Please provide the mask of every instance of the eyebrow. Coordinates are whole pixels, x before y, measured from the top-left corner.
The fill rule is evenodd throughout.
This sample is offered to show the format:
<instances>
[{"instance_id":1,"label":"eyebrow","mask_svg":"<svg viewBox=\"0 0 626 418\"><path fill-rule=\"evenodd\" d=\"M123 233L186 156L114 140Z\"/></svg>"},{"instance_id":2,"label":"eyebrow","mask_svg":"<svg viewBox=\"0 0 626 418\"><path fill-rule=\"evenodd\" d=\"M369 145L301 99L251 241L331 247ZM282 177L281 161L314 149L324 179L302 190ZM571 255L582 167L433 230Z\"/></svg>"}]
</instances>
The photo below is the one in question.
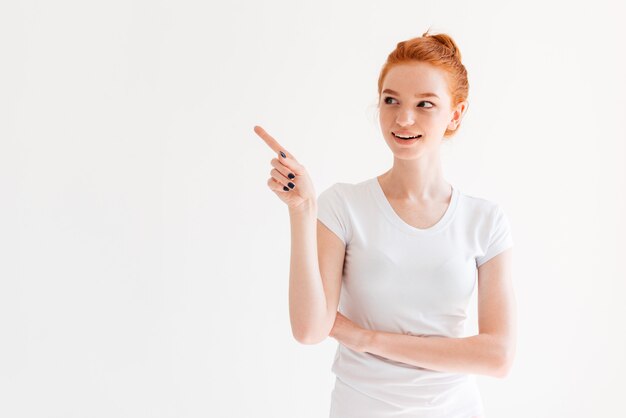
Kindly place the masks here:
<instances>
[{"instance_id":1,"label":"eyebrow","mask_svg":"<svg viewBox=\"0 0 626 418\"><path fill-rule=\"evenodd\" d=\"M427 93L415 94L415 97L434 97L439 98L439 96L434 93L426 92ZM386 89L381 93L388 93L398 96L400 95L396 92L390 89Z\"/></svg>"}]
</instances>

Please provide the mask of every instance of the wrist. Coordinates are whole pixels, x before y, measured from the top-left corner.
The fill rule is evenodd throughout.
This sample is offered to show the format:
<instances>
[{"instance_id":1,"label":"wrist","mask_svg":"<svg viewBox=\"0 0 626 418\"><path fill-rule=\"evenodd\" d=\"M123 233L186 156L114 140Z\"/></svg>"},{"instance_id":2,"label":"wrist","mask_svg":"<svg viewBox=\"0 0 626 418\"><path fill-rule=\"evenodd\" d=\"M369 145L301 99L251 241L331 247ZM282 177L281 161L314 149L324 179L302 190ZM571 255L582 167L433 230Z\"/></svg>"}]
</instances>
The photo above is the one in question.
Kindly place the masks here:
<instances>
[{"instance_id":1,"label":"wrist","mask_svg":"<svg viewBox=\"0 0 626 418\"><path fill-rule=\"evenodd\" d=\"M293 216L317 216L317 202L315 198L310 200L306 200L296 207L295 208L289 207L289 214Z\"/></svg>"}]
</instances>

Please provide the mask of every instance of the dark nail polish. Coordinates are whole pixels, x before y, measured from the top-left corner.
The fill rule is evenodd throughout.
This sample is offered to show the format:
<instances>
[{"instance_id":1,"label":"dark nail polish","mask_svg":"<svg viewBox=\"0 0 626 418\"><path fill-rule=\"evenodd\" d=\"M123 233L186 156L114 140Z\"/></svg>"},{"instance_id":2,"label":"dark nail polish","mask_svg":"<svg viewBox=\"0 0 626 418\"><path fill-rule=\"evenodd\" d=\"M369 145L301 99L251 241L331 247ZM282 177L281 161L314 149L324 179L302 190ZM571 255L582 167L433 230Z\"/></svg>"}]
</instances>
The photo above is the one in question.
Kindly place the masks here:
<instances>
[{"instance_id":1,"label":"dark nail polish","mask_svg":"<svg viewBox=\"0 0 626 418\"><path fill-rule=\"evenodd\" d=\"M292 190L295 186L295 184L291 182L289 182L288 185Z\"/></svg>"},{"instance_id":2,"label":"dark nail polish","mask_svg":"<svg viewBox=\"0 0 626 418\"><path fill-rule=\"evenodd\" d=\"M286 154L285 156L284 152L280 151L281 156L284 158L286 158Z\"/></svg>"},{"instance_id":3,"label":"dark nail polish","mask_svg":"<svg viewBox=\"0 0 626 418\"><path fill-rule=\"evenodd\" d=\"M283 189L285 191L290 191L290 189L288 187L284 186Z\"/></svg>"},{"instance_id":4,"label":"dark nail polish","mask_svg":"<svg viewBox=\"0 0 626 418\"><path fill-rule=\"evenodd\" d=\"M295 177L295 175L291 173L288 174L289 179L294 179Z\"/></svg>"}]
</instances>

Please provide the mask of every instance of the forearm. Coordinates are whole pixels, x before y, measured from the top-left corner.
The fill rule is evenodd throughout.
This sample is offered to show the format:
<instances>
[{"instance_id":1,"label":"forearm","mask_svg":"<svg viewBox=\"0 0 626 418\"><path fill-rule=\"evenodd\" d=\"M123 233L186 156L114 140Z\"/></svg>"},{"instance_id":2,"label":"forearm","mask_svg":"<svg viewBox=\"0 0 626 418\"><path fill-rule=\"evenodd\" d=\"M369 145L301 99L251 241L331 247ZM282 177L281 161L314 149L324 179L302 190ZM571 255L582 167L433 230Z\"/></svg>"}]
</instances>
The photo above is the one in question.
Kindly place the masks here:
<instances>
[{"instance_id":1,"label":"forearm","mask_svg":"<svg viewBox=\"0 0 626 418\"><path fill-rule=\"evenodd\" d=\"M300 342L306 343L308 339L317 334L327 321L327 316L326 298L319 268L317 245L317 202L311 202L304 210L290 211L291 239L290 275L289 284L289 308L292 331L295 338Z\"/></svg>"},{"instance_id":2,"label":"forearm","mask_svg":"<svg viewBox=\"0 0 626 418\"><path fill-rule=\"evenodd\" d=\"M491 335L483 334L460 338L451 338L436 336L417 336L376 331L370 331L363 351L378 355L393 360L436 371L486 375L494 377L502 377L504 372L504 351L499 339Z\"/></svg>"}]
</instances>

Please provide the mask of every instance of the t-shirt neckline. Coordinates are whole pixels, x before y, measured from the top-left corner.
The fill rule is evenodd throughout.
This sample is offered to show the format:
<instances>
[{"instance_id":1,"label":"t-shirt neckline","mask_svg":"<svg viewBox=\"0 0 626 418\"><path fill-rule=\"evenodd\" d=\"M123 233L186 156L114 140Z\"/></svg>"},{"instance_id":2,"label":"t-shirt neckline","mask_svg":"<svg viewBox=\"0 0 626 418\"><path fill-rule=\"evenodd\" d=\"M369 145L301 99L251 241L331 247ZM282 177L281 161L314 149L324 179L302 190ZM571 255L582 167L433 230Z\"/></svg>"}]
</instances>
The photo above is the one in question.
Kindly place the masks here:
<instances>
[{"instance_id":1,"label":"t-shirt neckline","mask_svg":"<svg viewBox=\"0 0 626 418\"><path fill-rule=\"evenodd\" d=\"M459 195L457 188L452 185L452 193L451 200L444 214L437 223L428 228L417 228L405 222L395 211L388 200L376 176L370 180L370 188L373 193L374 197L383 213L389 221L401 229L409 233L417 235L420 234L430 234L439 231L449 224L452 219L458 205Z\"/></svg>"}]
</instances>

